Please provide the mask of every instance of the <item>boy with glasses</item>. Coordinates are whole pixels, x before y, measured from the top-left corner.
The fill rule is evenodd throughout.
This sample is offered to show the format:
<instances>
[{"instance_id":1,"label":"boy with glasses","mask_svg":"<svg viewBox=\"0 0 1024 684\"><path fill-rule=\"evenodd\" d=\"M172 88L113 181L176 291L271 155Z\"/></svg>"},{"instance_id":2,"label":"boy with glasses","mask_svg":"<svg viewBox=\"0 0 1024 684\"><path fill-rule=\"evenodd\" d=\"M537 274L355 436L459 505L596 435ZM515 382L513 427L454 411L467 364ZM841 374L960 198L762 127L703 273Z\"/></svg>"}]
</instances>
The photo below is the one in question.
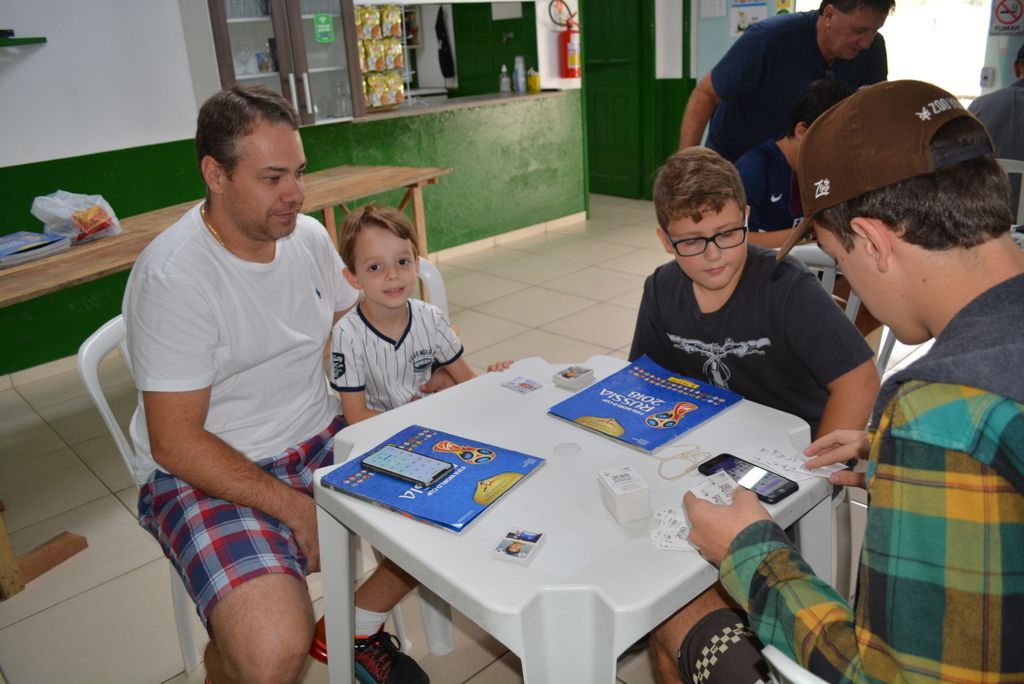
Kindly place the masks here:
<instances>
[{"instance_id":1,"label":"boy with glasses","mask_svg":"<svg viewBox=\"0 0 1024 684\"><path fill-rule=\"evenodd\" d=\"M737 170L716 153L705 148L689 148L673 155L659 172L654 191L659 240L675 261L659 267L646 281L629 359L633 360L644 354L673 371L731 389L749 399L796 415L807 421L814 435L842 427L864 429L879 382L870 348L816 280L799 262L791 259L777 265L773 252L747 243L746 198Z\"/></svg>"},{"instance_id":2,"label":"boy with glasses","mask_svg":"<svg viewBox=\"0 0 1024 684\"><path fill-rule=\"evenodd\" d=\"M681 374L731 389L748 399L799 416L810 425L812 437L841 428L864 430L879 383L871 349L807 268L791 257L777 264L775 252L747 243L746 197L736 168L709 148L692 147L673 154L659 172L653 189L658 238L675 261L662 265L646 280L629 360L646 354L663 366ZM683 635L693 633L699 637L690 643L724 643L736 650L753 648L746 625L717 583L659 626L650 637L655 669L660 682L677 681L684 659L677 651ZM750 658L717 659L724 664L741 666L718 681L756 681L760 675L744 664L760 661L754 652ZM701 674L687 671L692 681Z\"/></svg>"}]
</instances>

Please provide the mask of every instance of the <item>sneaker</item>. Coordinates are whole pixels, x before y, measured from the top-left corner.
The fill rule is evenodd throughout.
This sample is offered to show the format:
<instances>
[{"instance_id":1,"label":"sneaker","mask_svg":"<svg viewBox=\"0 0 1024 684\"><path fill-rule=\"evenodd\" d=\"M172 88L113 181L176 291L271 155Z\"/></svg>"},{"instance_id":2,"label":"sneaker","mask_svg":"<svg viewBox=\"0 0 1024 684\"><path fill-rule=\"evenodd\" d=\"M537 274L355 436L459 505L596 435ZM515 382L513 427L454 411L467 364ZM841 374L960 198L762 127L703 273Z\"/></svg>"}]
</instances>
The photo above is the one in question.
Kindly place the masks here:
<instances>
[{"instance_id":1,"label":"sneaker","mask_svg":"<svg viewBox=\"0 0 1024 684\"><path fill-rule=\"evenodd\" d=\"M355 639L355 670L358 681L363 684L429 684L429 677L413 659L400 651L398 639L392 634L384 632L383 628L376 633L364 639Z\"/></svg>"}]
</instances>

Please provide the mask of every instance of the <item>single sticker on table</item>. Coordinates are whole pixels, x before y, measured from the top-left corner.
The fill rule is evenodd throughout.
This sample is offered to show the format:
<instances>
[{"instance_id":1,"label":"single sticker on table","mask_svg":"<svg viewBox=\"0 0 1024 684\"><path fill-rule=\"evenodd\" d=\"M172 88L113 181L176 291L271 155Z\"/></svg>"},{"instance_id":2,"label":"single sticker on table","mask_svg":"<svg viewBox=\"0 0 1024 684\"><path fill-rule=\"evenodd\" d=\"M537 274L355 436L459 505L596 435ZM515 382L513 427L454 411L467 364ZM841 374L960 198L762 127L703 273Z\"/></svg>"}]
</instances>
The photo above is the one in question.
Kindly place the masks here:
<instances>
[{"instance_id":1,"label":"single sticker on table","mask_svg":"<svg viewBox=\"0 0 1024 684\"><path fill-rule=\"evenodd\" d=\"M520 393L527 393L541 387L541 384L523 376L518 376L513 379L502 383L502 386Z\"/></svg>"}]
</instances>

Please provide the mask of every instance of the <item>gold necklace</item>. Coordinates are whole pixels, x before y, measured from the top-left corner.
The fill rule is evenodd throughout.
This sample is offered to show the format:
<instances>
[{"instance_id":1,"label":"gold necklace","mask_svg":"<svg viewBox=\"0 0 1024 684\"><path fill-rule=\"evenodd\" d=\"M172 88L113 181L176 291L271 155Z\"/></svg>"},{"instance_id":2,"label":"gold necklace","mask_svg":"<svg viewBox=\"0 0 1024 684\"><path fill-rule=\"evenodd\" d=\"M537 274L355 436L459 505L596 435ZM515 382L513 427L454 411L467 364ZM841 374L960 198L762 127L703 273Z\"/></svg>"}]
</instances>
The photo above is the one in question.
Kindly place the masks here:
<instances>
[{"instance_id":1,"label":"gold necklace","mask_svg":"<svg viewBox=\"0 0 1024 684\"><path fill-rule=\"evenodd\" d=\"M217 231L208 219L206 211L206 203L204 202L200 209L200 213L204 223L207 228L215 238L223 247L229 251L232 251L227 246Z\"/></svg>"}]
</instances>

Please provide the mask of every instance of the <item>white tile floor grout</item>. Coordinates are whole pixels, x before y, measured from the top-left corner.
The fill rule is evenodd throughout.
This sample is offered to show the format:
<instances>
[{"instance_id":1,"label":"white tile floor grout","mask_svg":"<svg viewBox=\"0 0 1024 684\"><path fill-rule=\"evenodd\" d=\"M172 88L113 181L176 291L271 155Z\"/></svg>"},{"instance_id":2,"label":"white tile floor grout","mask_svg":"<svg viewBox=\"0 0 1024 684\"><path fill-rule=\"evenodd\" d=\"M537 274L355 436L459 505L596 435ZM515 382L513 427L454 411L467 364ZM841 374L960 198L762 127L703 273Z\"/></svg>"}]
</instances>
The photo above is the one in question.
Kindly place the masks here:
<instances>
[{"instance_id":1,"label":"white tile floor grout","mask_svg":"<svg viewBox=\"0 0 1024 684\"><path fill-rule=\"evenodd\" d=\"M35 682L203 682L202 667L186 677L182 670L170 600L167 565L157 545L134 521L134 488L97 413L85 395L72 360L46 378L24 371L0 389L0 498L8 507L4 518L16 552L20 554L65 529L86 536L89 548L28 585L25 591L0 604L0 679L15 684ZM559 226L556 230L500 241L499 245L440 260L454 322L466 347L468 362L479 371L495 360L539 355L556 362L581 361L596 353L626 357L645 276L669 259L656 239L653 206L648 202L591 196L591 219ZM416 656L436 683L502 684L522 681L517 658L467 619L456 615L457 649L446 657L425 656L416 600L403 602ZM124 362L112 357L103 364L101 376L120 421L127 422L136 398ZM619 680L628 684L653 682L645 652L620 660ZM303 682L326 682L326 667L311 660ZM311 594L319 607L319 578L310 581Z\"/></svg>"}]
</instances>

